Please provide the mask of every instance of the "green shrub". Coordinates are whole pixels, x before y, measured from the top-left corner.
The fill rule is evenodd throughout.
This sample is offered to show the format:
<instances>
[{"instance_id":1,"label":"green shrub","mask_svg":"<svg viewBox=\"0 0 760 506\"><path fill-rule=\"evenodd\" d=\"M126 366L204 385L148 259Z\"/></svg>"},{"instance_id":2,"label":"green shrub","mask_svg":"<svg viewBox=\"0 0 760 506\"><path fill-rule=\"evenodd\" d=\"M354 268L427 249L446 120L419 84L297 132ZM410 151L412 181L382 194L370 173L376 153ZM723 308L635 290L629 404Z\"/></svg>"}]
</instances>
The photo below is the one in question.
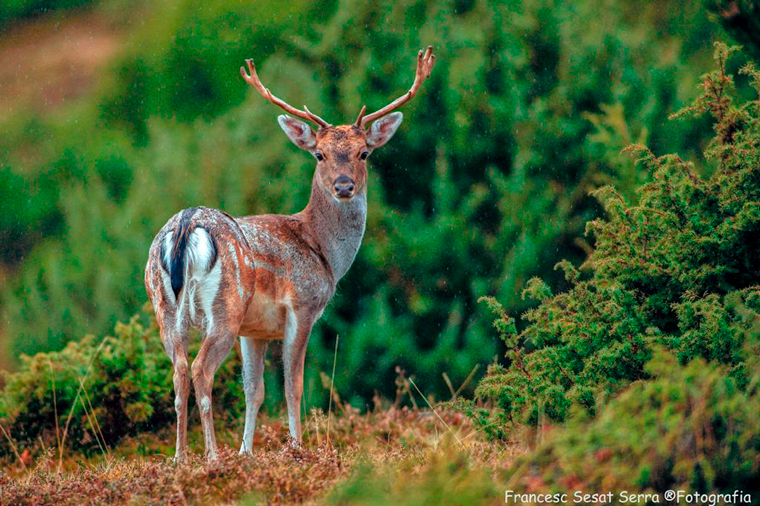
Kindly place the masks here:
<instances>
[{"instance_id":1,"label":"green shrub","mask_svg":"<svg viewBox=\"0 0 760 506\"><path fill-rule=\"evenodd\" d=\"M515 490L525 491L529 485L534 490L605 492L662 493L669 489L703 493L732 493L736 490L751 494L755 505L760 487L760 402L758 362L753 360L753 377L749 387L743 387L731 377L727 367L697 358L684 367L673 354L659 350L645 368L652 379L635 383L592 417L584 411L577 412L565 426L550 434L546 443L513 465L505 477Z\"/></svg>"},{"instance_id":2,"label":"green shrub","mask_svg":"<svg viewBox=\"0 0 760 506\"><path fill-rule=\"evenodd\" d=\"M703 77L703 95L676 116L712 113L715 136L705 150L705 169L699 172L694 164L674 155L656 157L645 147L633 146L627 150L639 154L639 162L648 170L649 180L640 189L634 206L610 186L594 192L604 208L607 218L591 221L586 228L596 237L596 248L584 265L590 274L584 276L568 262L558 264L572 288L555 296L547 284L537 279L530 280L523 294L541 302L523 316L529 324L518 334L515 324L495 299L487 302L499 316L495 327L509 349L510 367L492 366L476 392L491 401L496 410L471 412L497 436L515 422L537 424L542 417L562 422L573 404L579 404L592 414L611 396L630 383L650 377L643 365L651 358L653 345L663 345L674 352L682 365L698 358L723 364L738 389L748 387L747 341L754 346L759 332L760 271L756 268L760 241L760 100L736 106L732 101L733 77L726 73L726 60L734 50L718 43L715 54L719 69ZM750 64L741 69L760 94L760 73Z\"/></svg>"}]
</instances>

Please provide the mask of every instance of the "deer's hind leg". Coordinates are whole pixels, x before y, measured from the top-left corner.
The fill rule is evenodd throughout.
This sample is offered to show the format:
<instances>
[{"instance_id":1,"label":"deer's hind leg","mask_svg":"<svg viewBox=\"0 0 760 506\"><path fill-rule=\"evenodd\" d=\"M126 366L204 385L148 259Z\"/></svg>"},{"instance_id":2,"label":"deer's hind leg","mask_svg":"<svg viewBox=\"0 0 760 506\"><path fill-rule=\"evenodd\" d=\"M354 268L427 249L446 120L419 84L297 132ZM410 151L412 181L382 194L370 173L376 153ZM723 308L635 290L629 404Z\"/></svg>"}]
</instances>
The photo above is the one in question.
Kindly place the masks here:
<instances>
[{"instance_id":1,"label":"deer's hind leg","mask_svg":"<svg viewBox=\"0 0 760 506\"><path fill-rule=\"evenodd\" d=\"M230 330L223 325L215 326L214 331L204 337L198 354L193 361L191 369L197 404L199 408L207 458L211 460L217 459L217 446L214 429L212 407L212 391L215 373L229 353L233 346L238 330Z\"/></svg>"},{"instance_id":2,"label":"deer's hind leg","mask_svg":"<svg viewBox=\"0 0 760 506\"><path fill-rule=\"evenodd\" d=\"M188 400L190 389L190 381L187 348L187 329L183 328L178 329L173 325L167 325L165 318L159 318L161 338L167 353L173 364L173 380L175 396L175 401L174 405L177 418L177 425L175 461L179 463L185 460L187 453Z\"/></svg>"}]
</instances>

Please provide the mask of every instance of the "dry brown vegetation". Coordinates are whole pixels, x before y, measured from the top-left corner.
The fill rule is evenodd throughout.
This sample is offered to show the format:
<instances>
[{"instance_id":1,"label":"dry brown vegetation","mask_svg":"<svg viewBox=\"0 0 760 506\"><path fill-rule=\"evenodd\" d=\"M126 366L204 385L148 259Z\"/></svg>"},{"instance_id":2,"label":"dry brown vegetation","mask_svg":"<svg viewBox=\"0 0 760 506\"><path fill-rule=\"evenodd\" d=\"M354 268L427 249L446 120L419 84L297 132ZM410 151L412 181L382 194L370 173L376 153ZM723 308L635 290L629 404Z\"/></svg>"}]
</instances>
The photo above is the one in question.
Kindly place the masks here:
<instances>
[{"instance_id":1,"label":"dry brown vegetation","mask_svg":"<svg viewBox=\"0 0 760 506\"><path fill-rule=\"evenodd\" d=\"M0 88L4 91L0 95L0 111L5 117L27 108L40 112L44 112L87 94L97 82L104 78L106 65L122 46L122 35L119 25L100 12L85 12L79 15L59 18L54 16L14 26L7 35L0 40Z\"/></svg>"},{"instance_id":2,"label":"dry brown vegetation","mask_svg":"<svg viewBox=\"0 0 760 506\"><path fill-rule=\"evenodd\" d=\"M364 414L343 405L339 416L330 419L320 411L312 411L305 426L304 446L299 450L288 445L286 425L276 419L265 419L257 432L254 454L250 457L237 455L239 431L227 427L219 433L223 449L218 462L207 464L201 454L201 438L198 431L190 436L197 442L189 464L176 466L171 459L173 430L128 439L105 455L67 458L60 473L54 450L50 448L36 456L22 455L27 467L18 460L6 461L0 472L0 504L212 504L241 502L282 504L323 502L334 488L351 479L358 466L395 470L408 476L429 472L438 454L466 456L467 467L478 469L484 477L505 468L523 450L517 445L486 443L463 415L451 412L436 413L420 409L391 409Z\"/></svg>"}]
</instances>

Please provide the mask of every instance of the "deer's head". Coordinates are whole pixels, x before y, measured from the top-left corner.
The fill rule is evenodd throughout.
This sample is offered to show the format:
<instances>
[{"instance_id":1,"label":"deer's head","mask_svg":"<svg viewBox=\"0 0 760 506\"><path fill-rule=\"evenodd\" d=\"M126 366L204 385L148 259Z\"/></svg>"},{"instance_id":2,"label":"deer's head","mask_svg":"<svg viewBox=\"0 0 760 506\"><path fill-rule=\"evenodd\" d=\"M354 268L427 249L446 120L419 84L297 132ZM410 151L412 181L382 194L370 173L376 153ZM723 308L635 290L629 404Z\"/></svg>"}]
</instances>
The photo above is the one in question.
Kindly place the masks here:
<instances>
[{"instance_id":1,"label":"deer's head","mask_svg":"<svg viewBox=\"0 0 760 506\"><path fill-rule=\"evenodd\" d=\"M318 128L315 132L309 124L287 115L279 115L278 120L280 125L292 142L298 147L311 153L317 160L316 176L323 189L340 202L348 202L366 190L367 175L366 160L373 151L387 143L395 133L404 117L400 112L391 112L412 98L422 84L429 76L435 63L435 57L432 53L432 45L425 52L419 51L414 83L408 92L374 113L365 116L366 107L362 108L356 121L349 125L333 126L311 112L305 105L303 110L295 108L275 96L261 83L252 60L246 60L249 73L241 66L241 74L246 81L253 86L268 100L294 116L316 124Z\"/></svg>"}]
</instances>

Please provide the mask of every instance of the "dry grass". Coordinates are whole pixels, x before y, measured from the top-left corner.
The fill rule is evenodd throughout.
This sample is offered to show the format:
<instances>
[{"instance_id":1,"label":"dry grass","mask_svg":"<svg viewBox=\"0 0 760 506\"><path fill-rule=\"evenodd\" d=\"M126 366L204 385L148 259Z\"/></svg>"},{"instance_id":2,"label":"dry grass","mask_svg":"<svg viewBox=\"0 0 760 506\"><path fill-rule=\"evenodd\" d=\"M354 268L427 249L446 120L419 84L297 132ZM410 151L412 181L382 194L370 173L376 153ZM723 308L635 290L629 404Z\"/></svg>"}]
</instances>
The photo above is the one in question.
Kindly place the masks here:
<instances>
[{"instance_id":1,"label":"dry grass","mask_svg":"<svg viewBox=\"0 0 760 506\"><path fill-rule=\"evenodd\" d=\"M207 465L201 457L195 456L188 465L176 466L169 459L157 457L107 460L95 465L84 464L81 468L59 474L48 467L45 459L27 476L14 478L4 475L0 478L0 501L4 504L169 504L224 503L236 501L255 491L266 496L269 502L286 504L306 501L318 495L344 473L342 463L337 451L324 448L313 450L295 450L286 446L276 450L259 450L251 457L242 457L229 447L222 449L219 462Z\"/></svg>"},{"instance_id":2,"label":"dry grass","mask_svg":"<svg viewBox=\"0 0 760 506\"><path fill-rule=\"evenodd\" d=\"M202 439L197 431L193 432L196 452L187 465L177 466L171 461L173 433L149 434L126 441L111 452L111 456L68 457L60 474L56 471L57 463L52 449L38 455L25 472L18 462L6 461L0 472L0 504L226 504L244 501L284 504L320 502L335 486L347 480L357 463L390 466L398 465L408 474L424 469L433 456L446 453L452 445L469 459L470 465L494 472L505 467L522 450L516 446L505 446L483 441L463 416L453 412L439 412L440 417L429 410L390 409L362 415L345 404L331 422L331 445L327 438L328 417L320 411L313 411L305 420L304 448L296 450L287 444L287 426L275 419L265 420L256 433L253 456L238 456L236 446L240 437L237 430L221 429L219 433L222 449L218 463L206 464L197 443Z\"/></svg>"}]
</instances>

